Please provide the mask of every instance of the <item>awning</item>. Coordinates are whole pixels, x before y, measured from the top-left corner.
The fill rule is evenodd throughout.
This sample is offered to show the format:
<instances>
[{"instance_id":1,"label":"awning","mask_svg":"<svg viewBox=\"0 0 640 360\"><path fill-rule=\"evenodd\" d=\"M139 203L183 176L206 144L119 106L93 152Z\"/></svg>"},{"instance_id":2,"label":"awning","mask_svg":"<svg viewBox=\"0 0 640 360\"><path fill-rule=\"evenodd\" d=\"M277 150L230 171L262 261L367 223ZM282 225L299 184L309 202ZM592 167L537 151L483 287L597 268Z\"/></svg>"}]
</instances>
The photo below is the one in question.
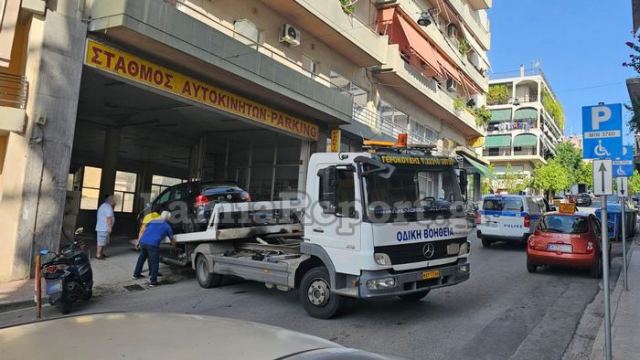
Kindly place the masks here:
<instances>
[{"instance_id":1,"label":"awning","mask_svg":"<svg viewBox=\"0 0 640 360\"><path fill-rule=\"evenodd\" d=\"M399 45L402 52L414 54L430 67L434 74L441 75L441 67L436 49L418 32L402 14L396 7L392 7L379 10L377 23L378 31L387 34L390 38L391 42Z\"/></svg>"},{"instance_id":2,"label":"awning","mask_svg":"<svg viewBox=\"0 0 640 360\"><path fill-rule=\"evenodd\" d=\"M491 110L492 116L489 122L491 123L496 122L510 122L511 120L511 109L499 109L497 110Z\"/></svg>"},{"instance_id":3,"label":"awning","mask_svg":"<svg viewBox=\"0 0 640 360\"><path fill-rule=\"evenodd\" d=\"M538 117L538 110L534 108L520 108L515 111L514 118L516 120L533 119L537 119Z\"/></svg>"},{"instance_id":4,"label":"awning","mask_svg":"<svg viewBox=\"0 0 640 360\"><path fill-rule=\"evenodd\" d=\"M517 135L514 139L514 143L513 141L514 146L526 147L530 146L534 146L538 143L537 136L532 134L520 134L522 135Z\"/></svg>"},{"instance_id":5,"label":"awning","mask_svg":"<svg viewBox=\"0 0 640 360\"><path fill-rule=\"evenodd\" d=\"M490 176L490 172L487 166L486 166L475 160L469 156L463 153L459 154L464 157L464 159L470 163L480 174L486 177Z\"/></svg>"},{"instance_id":6,"label":"awning","mask_svg":"<svg viewBox=\"0 0 640 360\"><path fill-rule=\"evenodd\" d=\"M511 143L511 135L500 135L496 136L487 136L485 139L485 148L495 148L510 147Z\"/></svg>"}]
</instances>

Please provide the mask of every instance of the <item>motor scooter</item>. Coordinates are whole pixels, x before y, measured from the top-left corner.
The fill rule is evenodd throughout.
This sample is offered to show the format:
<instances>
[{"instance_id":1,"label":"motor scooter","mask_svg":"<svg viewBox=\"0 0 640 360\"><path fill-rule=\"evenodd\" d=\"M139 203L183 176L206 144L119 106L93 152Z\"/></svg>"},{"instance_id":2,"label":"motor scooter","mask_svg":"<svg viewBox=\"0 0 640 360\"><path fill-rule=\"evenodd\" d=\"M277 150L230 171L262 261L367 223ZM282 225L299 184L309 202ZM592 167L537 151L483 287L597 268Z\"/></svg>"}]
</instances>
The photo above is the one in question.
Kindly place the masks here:
<instances>
[{"instance_id":1,"label":"motor scooter","mask_svg":"<svg viewBox=\"0 0 640 360\"><path fill-rule=\"evenodd\" d=\"M45 259L50 259L41 265L42 272L46 285L46 293L49 297L49 303L56 306L62 314L67 314L71 311L73 303L79 300L89 300L92 296L93 276L87 247L76 238L83 233L83 228L79 228L75 232L72 243L62 248L59 253L51 252L45 249L40 251L40 255Z\"/></svg>"}]
</instances>

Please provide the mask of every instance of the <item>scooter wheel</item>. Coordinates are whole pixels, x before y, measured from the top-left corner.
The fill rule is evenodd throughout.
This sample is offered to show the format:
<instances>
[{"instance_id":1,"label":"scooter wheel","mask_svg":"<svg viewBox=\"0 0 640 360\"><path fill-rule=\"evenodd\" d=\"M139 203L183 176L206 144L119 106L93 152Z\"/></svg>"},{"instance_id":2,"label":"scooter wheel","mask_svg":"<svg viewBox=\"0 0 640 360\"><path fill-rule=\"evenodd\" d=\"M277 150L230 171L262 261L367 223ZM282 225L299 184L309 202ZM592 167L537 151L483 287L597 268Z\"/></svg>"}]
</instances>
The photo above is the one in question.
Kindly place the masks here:
<instances>
[{"instance_id":1,"label":"scooter wheel","mask_svg":"<svg viewBox=\"0 0 640 360\"><path fill-rule=\"evenodd\" d=\"M65 314L65 315L70 313L72 308L72 304L71 302L60 299L55 304L58 310L63 314Z\"/></svg>"}]
</instances>

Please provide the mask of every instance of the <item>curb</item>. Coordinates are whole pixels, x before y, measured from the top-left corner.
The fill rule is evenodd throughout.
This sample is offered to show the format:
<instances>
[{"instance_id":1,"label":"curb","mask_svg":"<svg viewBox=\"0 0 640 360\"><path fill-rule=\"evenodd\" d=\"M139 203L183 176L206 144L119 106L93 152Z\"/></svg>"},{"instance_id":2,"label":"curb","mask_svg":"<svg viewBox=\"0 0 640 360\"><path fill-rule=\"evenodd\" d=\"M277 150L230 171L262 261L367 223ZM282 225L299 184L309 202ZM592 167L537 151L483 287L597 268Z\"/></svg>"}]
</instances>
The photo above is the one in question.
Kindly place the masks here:
<instances>
[{"instance_id":1,"label":"curb","mask_svg":"<svg viewBox=\"0 0 640 360\"><path fill-rule=\"evenodd\" d=\"M604 290L601 286L600 289L590 304L586 307L571 341L562 357L563 360L584 360L582 359L598 360L602 359L604 352L604 309L602 305L604 300ZM611 321L614 322L623 286L623 276L621 270L611 293ZM631 257L636 246L630 248Z\"/></svg>"},{"instance_id":2,"label":"curb","mask_svg":"<svg viewBox=\"0 0 640 360\"><path fill-rule=\"evenodd\" d=\"M33 299L28 299L30 300L20 300L12 301L0 302L0 313L6 312L8 311L26 308L31 307L35 307L35 303Z\"/></svg>"}]
</instances>

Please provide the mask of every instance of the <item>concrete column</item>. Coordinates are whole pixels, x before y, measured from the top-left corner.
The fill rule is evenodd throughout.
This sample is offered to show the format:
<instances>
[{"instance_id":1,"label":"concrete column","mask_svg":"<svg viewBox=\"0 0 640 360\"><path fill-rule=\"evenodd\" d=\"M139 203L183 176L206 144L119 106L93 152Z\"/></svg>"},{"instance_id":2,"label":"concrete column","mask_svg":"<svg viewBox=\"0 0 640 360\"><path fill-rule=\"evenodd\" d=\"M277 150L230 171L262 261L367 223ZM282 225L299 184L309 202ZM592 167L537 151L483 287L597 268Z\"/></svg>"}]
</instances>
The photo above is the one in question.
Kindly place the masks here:
<instances>
[{"instance_id":1,"label":"concrete column","mask_svg":"<svg viewBox=\"0 0 640 360\"><path fill-rule=\"evenodd\" d=\"M141 211L144 207L151 199L150 197L152 182L153 173L148 162L145 162L141 171L138 178L137 192L139 196L136 201L135 207L135 211L137 212Z\"/></svg>"},{"instance_id":2,"label":"concrete column","mask_svg":"<svg viewBox=\"0 0 640 360\"><path fill-rule=\"evenodd\" d=\"M3 171L2 198L0 205L0 231L2 237L0 244L0 282L29 278L34 252L42 248L57 249L60 239L66 193L66 182L71 158L81 78L86 26L75 11L78 4L72 1L59 0L55 9L47 11L46 16L32 14L27 37L28 53L25 66L25 75L29 84L29 93L26 111L28 120L25 131L21 133L11 133L8 140ZM35 119L46 120L36 125Z\"/></svg>"},{"instance_id":3,"label":"concrete column","mask_svg":"<svg viewBox=\"0 0 640 360\"><path fill-rule=\"evenodd\" d=\"M118 161L118 155L120 147L121 129L119 128L107 128L105 134L102 169L101 174L100 186L99 205L103 200L106 195L113 195Z\"/></svg>"}]
</instances>

